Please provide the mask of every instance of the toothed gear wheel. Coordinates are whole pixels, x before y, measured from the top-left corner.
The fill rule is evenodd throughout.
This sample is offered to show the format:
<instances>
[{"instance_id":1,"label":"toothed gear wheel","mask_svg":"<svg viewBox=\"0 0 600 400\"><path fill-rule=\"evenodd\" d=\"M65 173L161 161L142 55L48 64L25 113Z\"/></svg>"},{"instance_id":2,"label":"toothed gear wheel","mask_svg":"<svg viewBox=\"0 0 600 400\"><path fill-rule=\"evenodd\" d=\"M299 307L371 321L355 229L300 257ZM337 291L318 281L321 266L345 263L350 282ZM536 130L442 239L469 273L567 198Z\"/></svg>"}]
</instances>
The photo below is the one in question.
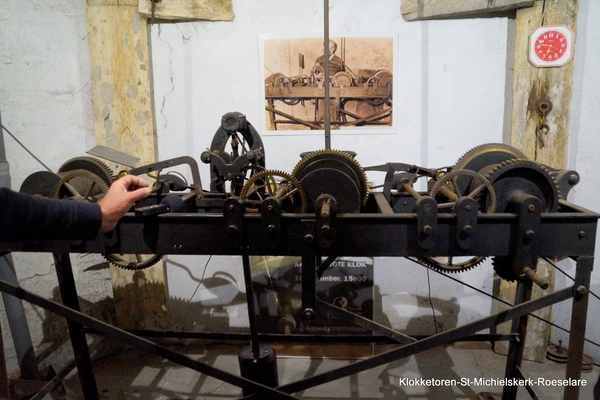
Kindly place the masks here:
<instances>
[{"instance_id":1,"label":"toothed gear wheel","mask_svg":"<svg viewBox=\"0 0 600 400\"><path fill-rule=\"evenodd\" d=\"M466 271L475 267L485 260L486 257L482 256L474 256L476 257L465 256L458 257L448 256L440 257L417 257L418 261L438 271L443 272L457 273Z\"/></svg>"},{"instance_id":2,"label":"toothed gear wheel","mask_svg":"<svg viewBox=\"0 0 600 400\"><path fill-rule=\"evenodd\" d=\"M309 212L314 210L314 203L321 194L329 194L336 199L339 213L357 213L366 202L368 198L368 188L366 175L362 167L353 157L353 153L336 150L320 150L305 154L295 167L292 174L303 187L309 199Z\"/></svg>"},{"instance_id":3,"label":"toothed gear wheel","mask_svg":"<svg viewBox=\"0 0 600 400\"><path fill-rule=\"evenodd\" d=\"M98 176L86 170L80 169L70 171L57 174L62 177L56 186L52 197L61 199L68 198L74 198L82 201L95 203L104 197L109 188L107 184Z\"/></svg>"},{"instance_id":4,"label":"toothed gear wheel","mask_svg":"<svg viewBox=\"0 0 600 400\"><path fill-rule=\"evenodd\" d=\"M162 255L146 254L104 254L104 257L114 265L117 267L128 270L142 270L150 267L154 265L162 259Z\"/></svg>"},{"instance_id":5,"label":"toothed gear wheel","mask_svg":"<svg viewBox=\"0 0 600 400\"><path fill-rule=\"evenodd\" d=\"M297 180L290 174L280 171L265 170L250 177L242 189L240 196L246 208L246 212L259 212L261 203L268 197L273 196L278 198L281 202L282 212L303 213L307 212L308 203L306 194L304 190Z\"/></svg>"},{"instance_id":6,"label":"toothed gear wheel","mask_svg":"<svg viewBox=\"0 0 600 400\"><path fill-rule=\"evenodd\" d=\"M480 145L469 150L461 157L458 160L452 168L453 170L458 169L466 169L479 172L485 176L491 166L510 160L517 159L523 159L527 160L528 158L522 151L512 146L500 143L489 143ZM467 179L461 177L457 182L458 190L464 194L468 189Z\"/></svg>"},{"instance_id":7,"label":"toothed gear wheel","mask_svg":"<svg viewBox=\"0 0 600 400\"><path fill-rule=\"evenodd\" d=\"M512 268L512 263L513 259L509 256L495 256L492 261L493 267L498 276L503 279L509 281L514 281L518 279L518 277L515 273Z\"/></svg>"},{"instance_id":8,"label":"toothed gear wheel","mask_svg":"<svg viewBox=\"0 0 600 400\"><path fill-rule=\"evenodd\" d=\"M474 171L462 169L457 169L441 176L432 187L429 195L434 198L444 194L440 192L443 186L447 188L458 197L465 196L474 199L480 206L480 212L493 213L496 211L496 196L493 186L488 179L479 173ZM459 178L466 178L469 184L468 186L469 190L465 193L459 193L457 182ZM483 203L481 199L484 192L486 195L487 203ZM455 201L451 201L453 204Z\"/></svg>"},{"instance_id":9,"label":"toothed gear wheel","mask_svg":"<svg viewBox=\"0 0 600 400\"><path fill-rule=\"evenodd\" d=\"M443 175L438 179L432 188L430 193L431 197L436 198L440 194L440 189L445 186L452 192L458 196L457 191L456 181L461 177L467 178L473 188L465 195L477 201L480 206L480 212L493 213L496 208L495 194L491 183L482 175L477 172L469 170L458 169ZM474 256L460 257L447 256L443 257L418 257L418 260L424 264L438 271L454 273L468 270L480 264L486 257L482 256ZM491 201L486 204L481 202L481 194L486 191ZM455 203L455 201L450 200L450 204Z\"/></svg>"},{"instance_id":10,"label":"toothed gear wheel","mask_svg":"<svg viewBox=\"0 0 600 400\"><path fill-rule=\"evenodd\" d=\"M86 170L94 174L99 177L109 186L116 180L114 173L108 165L98 159L91 157L76 157L65 162L58 170L58 173L68 172L75 170Z\"/></svg>"},{"instance_id":11,"label":"toothed gear wheel","mask_svg":"<svg viewBox=\"0 0 600 400\"><path fill-rule=\"evenodd\" d=\"M109 188L102 178L86 170L80 169L59 173L61 179L54 191L54 197L59 198L76 198L83 201L95 203L102 199L109 189ZM157 263L162 257L161 255L115 254L103 254L104 257L113 264L118 267L131 270L139 270L147 268Z\"/></svg>"},{"instance_id":12,"label":"toothed gear wheel","mask_svg":"<svg viewBox=\"0 0 600 400\"><path fill-rule=\"evenodd\" d=\"M536 162L525 160L509 160L496 166L489 172L487 177L494 189L496 195L497 207L497 212L511 212L511 201L515 194L520 193L526 193L536 197L540 200L542 207L540 212L556 212L558 208L559 204L560 195L557 183L546 166ZM485 201L491 201L487 198ZM484 193L482 197L486 197Z\"/></svg>"}]
</instances>

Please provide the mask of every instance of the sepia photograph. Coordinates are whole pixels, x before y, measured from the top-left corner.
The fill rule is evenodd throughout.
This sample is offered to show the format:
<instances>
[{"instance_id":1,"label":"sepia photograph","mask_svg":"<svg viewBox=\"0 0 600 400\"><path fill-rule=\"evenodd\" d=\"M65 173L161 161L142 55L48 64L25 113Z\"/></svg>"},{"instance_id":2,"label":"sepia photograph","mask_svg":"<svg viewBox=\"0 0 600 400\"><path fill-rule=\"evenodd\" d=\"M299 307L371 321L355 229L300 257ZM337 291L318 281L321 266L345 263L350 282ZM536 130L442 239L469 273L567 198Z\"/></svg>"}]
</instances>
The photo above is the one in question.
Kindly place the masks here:
<instances>
[{"instance_id":1,"label":"sepia photograph","mask_svg":"<svg viewBox=\"0 0 600 400\"><path fill-rule=\"evenodd\" d=\"M323 38L269 38L263 40L264 60L264 73L265 131L272 133L278 131L323 130L325 115L325 56L329 61L329 74L330 94L329 98L331 129L336 130L351 128L373 131L375 127L393 127L393 82L394 60L394 36L382 37L331 37L325 49Z\"/></svg>"}]
</instances>

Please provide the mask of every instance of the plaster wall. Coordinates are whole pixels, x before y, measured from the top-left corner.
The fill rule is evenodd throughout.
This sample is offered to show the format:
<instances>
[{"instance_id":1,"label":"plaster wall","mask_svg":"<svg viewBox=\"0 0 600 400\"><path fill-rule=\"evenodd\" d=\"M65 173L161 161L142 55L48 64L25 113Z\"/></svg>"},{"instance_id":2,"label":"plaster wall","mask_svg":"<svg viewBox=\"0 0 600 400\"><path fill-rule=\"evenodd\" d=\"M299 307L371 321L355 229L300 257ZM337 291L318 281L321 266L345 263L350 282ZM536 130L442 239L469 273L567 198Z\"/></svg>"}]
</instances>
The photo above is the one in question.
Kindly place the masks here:
<instances>
[{"instance_id":1,"label":"plaster wall","mask_svg":"<svg viewBox=\"0 0 600 400\"><path fill-rule=\"evenodd\" d=\"M464 152L482 143L502 141L505 85L507 29L507 19L486 19L406 23L401 17L399 1L379 0L371 2L332 0L330 4L330 35L395 33L397 60L393 73L398 88L394 94L396 134L344 134L332 130L331 148L356 151L356 160L363 166L376 165L390 161L402 162L431 167L452 166ZM323 34L323 2L319 0L298 0L282 2L234 1L236 17L234 22L200 22L153 25L152 32L153 70L158 136L159 160L187 154L197 158L209 145L224 113L241 111L261 133L265 148L267 168L291 172L298 160L301 152L325 148L323 135L295 133L291 135L266 135L260 129L265 103L260 94L264 81L260 48L260 35L282 36ZM405 259L376 258L375 263L375 286L382 309L375 318L396 328L418 334L435 332L429 296L429 285L437 319L445 329L488 315L492 307L489 298L432 272L428 275L427 270ZM241 259L235 258L169 257L167 264L168 286L175 323L178 329L220 329L228 326L247 325L244 306L207 305L214 294L199 281L225 270L236 279L238 291L243 292ZM493 271L489 263L456 277L491 294L493 284ZM208 166L200 164L204 186L210 182ZM367 175L376 185L383 183L383 173ZM206 306L200 318L193 304ZM212 312L219 312L219 319L208 318ZM307 57L307 68L313 66Z\"/></svg>"},{"instance_id":2,"label":"plaster wall","mask_svg":"<svg viewBox=\"0 0 600 400\"><path fill-rule=\"evenodd\" d=\"M0 109L3 124L34 154L54 172L67 160L82 155L95 144L94 122L92 112L85 6L85 2L77 0L8 0L0 2ZM72 255L72 262L82 307L98 317L110 320L112 313L112 302L106 299L113 294L108 269L89 268L103 261L100 256ZM73 358L64 320L25 303L26 314L33 343L38 357L47 365L59 360L63 363ZM13 257L17 276L22 287L48 298L59 299L54 262L51 254L15 253ZM24 179L32 173L45 169L5 133L4 137L13 190L18 191ZM17 370L18 366L3 304L0 318L9 371Z\"/></svg>"},{"instance_id":3,"label":"plaster wall","mask_svg":"<svg viewBox=\"0 0 600 400\"><path fill-rule=\"evenodd\" d=\"M571 106L571 118L569 130L569 167L578 171L581 176L581 183L575 187L570 200L595 212L600 212L600 178L599 174L600 144L600 77L598 70L600 63L600 27L596 22L600 15L600 3L593 0L581 0L579 4L578 24L574 58L575 63L573 85L573 94ZM586 338L600 345L600 299L590 295L589 303ZM554 323L569 330L571 310L567 303L554 306ZM600 277L598 257L600 238L596 240L596 258L590 290L600 296ZM593 357L596 363L600 360L600 347L588 342L585 348L585 353ZM558 265L573 278L575 274L575 261L566 260ZM568 334L561 330L553 328L553 340L556 344L560 340L568 344ZM556 273L556 283L557 289L571 284L571 280L560 273Z\"/></svg>"}]
</instances>

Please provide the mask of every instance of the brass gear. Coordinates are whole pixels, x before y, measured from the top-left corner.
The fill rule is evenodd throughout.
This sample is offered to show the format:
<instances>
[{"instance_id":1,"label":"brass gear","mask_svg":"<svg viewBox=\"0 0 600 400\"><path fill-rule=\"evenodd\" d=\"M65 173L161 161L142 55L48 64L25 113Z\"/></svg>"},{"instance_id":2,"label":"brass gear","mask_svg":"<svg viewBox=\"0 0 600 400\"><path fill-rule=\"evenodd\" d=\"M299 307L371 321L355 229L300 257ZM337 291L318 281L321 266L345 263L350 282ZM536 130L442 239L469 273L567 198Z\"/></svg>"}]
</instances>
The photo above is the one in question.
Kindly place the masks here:
<instances>
[{"instance_id":1,"label":"brass gear","mask_svg":"<svg viewBox=\"0 0 600 400\"><path fill-rule=\"evenodd\" d=\"M259 212L260 204L268 197L272 196L277 197L281 202L283 212L306 213L308 204L306 193L303 188L293 176L287 173L281 171L265 170L251 176L247 182L243 186L240 196L246 208L246 212Z\"/></svg>"},{"instance_id":2,"label":"brass gear","mask_svg":"<svg viewBox=\"0 0 600 400\"><path fill-rule=\"evenodd\" d=\"M487 177L494 188L496 196L498 212L509 212L508 210L513 194L516 190L529 194L538 198L542 204L542 208L541 212L556 212L559 206L560 192L557 184L549 169L544 165L533 161L516 159L506 161L495 166L488 172Z\"/></svg>"},{"instance_id":3,"label":"brass gear","mask_svg":"<svg viewBox=\"0 0 600 400\"><path fill-rule=\"evenodd\" d=\"M116 180L114 173L110 167L98 159L91 157L75 157L65 162L58 170L58 174L75 170L86 170L94 174L99 177L109 186Z\"/></svg>"},{"instance_id":4,"label":"brass gear","mask_svg":"<svg viewBox=\"0 0 600 400\"><path fill-rule=\"evenodd\" d=\"M500 143L487 143L475 147L466 152L463 156L460 157L453 167L453 169L468 169L478 171L488 165L497 164L512 159L523 159L527 160L528 158L522 151L512 146Z\"/></svg>"},{"instance_id":5,"label":"brass gear","mask_svg":"<svg viewBox=\"0 0 600 400\"><path fill-rule=\"evenodd\" d=\"M512 146L500 143L486 143L473 148L466 152L455 164L451 169L466 169L475 171L480 173L486 175L490 168L495 165L513 159L528 159L528 157L520 150ZM462 178L457 181L458 190L463 194L468 190L467 179Z\"/></svg>"},{"instance_id":6,"label":"brass gear","mask_svg":"<svg viewBox=\"0 0 600 400\"><path fill-rule=\"evenodd\" d=\"M109 189L108 186L102 178L86 170L80 169L76 169L66 172L59 173L61 180L56 186L53 197L58 198L74 198L86 202L95 203L102 199ZM104 257L113 264L118 267L131 270L139 270L147 268L157 263L163 257L160 255L148 255L128 254L124 255L112 254L103 254Z\"/></svg>"},{"instance_id":7,"label":"brass gear","mask_svg":"<svg viewBox=\"0 0 600 400\"><path fill-rule=\"evenodd\" d=\"M292 174L301 184L307 172L309 172L311 167L318 166L316 163L330 161L338 164L348 172L350 172L359 192L361 205L365 205L368 199L369 194L366 174L363 168L354 158L354 153L346 151L324 149L311 152L303 153L302 158L296 165L293 170ZM316 199L310 199L313 201Z\"/></svg>"}]
</instances>

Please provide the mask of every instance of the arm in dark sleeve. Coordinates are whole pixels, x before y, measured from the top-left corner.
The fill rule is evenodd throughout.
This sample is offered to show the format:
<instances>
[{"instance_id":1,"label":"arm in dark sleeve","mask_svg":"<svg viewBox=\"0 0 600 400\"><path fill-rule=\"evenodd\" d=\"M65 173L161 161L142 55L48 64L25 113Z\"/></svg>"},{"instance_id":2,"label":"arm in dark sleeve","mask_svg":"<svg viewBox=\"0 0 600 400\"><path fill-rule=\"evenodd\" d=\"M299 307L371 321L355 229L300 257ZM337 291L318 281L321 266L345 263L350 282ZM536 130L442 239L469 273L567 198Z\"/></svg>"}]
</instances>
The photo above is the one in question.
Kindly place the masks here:
<instances>
[{"instance_id":1,"label":"arm in dark sleeve","mask_svg":"<svg viewBox=\"0 0 600 400\"><path fill-rule=\"evenodd\" d=\"M51 199L23 194L14 192L8 189L0 188L0 242L13 241L51 240L56 239L77 239L86 240L95 238L100 229L102 218L100 206L94 203L82 203L72 200L65 200Z\"/></svg>"}]
</instances>

